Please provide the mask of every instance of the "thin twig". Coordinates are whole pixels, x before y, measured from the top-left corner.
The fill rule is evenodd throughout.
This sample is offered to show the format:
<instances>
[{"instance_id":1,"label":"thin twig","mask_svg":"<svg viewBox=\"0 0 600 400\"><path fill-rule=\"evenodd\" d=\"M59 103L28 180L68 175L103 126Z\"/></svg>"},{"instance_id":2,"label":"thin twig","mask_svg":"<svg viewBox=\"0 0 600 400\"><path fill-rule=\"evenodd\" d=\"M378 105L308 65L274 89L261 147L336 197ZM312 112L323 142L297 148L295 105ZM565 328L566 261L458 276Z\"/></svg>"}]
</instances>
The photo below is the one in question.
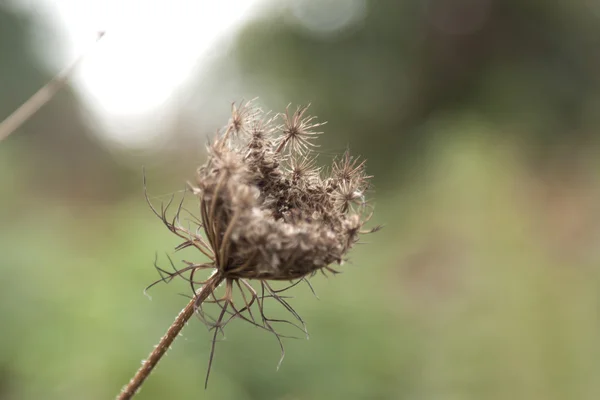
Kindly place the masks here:
<instances>
[{"instance_id":1,"label":"thin twig","mask_svg":"<svg viewBox=\"0 0 600 400\"><path fill-rule=\"evenodd\" d=\"M64 87L72 73L88 54L88 50L79 56L70 66L66 68L54 77L11 114L0 122L0 142L7 137L21 126L25 122L29 119L42 107L53 98L60 89ZM104 32L99 32L95 44L104 36Z\"/></svg>"},{"instance_id":2,"label":"thin twig","mask_svg":"<svg viewBox=\"0 0 600 400\"><path fill-rule=\"evenodd\" d=\"M116 400L127 400L133 397L158 363L165 354L197 308L218 286L223 280L222 274L216 273L206 283L190 301L180 313L156 346L130 381L122 390Z\"/></svg>"}]
</instances>

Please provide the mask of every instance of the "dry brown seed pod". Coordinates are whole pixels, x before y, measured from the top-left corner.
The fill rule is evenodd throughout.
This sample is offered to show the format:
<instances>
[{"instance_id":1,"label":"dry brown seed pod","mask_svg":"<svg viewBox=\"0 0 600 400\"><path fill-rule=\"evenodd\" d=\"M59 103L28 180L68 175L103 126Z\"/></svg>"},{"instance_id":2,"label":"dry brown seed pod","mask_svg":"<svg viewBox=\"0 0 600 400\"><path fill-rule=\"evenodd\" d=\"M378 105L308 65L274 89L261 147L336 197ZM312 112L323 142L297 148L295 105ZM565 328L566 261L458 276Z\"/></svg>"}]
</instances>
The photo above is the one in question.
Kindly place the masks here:
<instances>
[{"instance_id":1,"label":"dry brown seed pod","mask_svg":"<svg viewBox=\"0 0 600 400\"><path fill-rule=\"evenodd\" d=\"M271 281L291 281L293 287L300 282L309 283L307 278L318 272L337 273L332 264L342 264L348 252L364 232L362 228L372 213L364 194L370 177L365 174L365 162L352 158L348 151L330 167L331 176L322 176L313 147L318 133L313 129L322 125L306 114L308 107L298 107L291 116L288 107L282 116L284 123L277 129L273 128L270 118L250 102L240 106L232 105L232 118L208 147L208 160L197 170L196 185L191 191L198 197L200 214L193 229L180 223L182 205L178 207L173 218L167 218L168 205L158 210L150 205L171 232L183 239L177 250L194 247L207 258L207 262L185 262L185 267L169 272L157 267L163 282L182 277L190 284L193 298L174 324L179 329L170 329L149 358L154 364L144 366L125 389L123 399L136 391L168 346L192 314L197 314L214 332L206 383L211 369L217 336L233 318L241 319L274 334L281 347L280 364L284 354L282 335L274 328L278 322L293 324L306 334L304 322L282 294L272 286ZM270 318L265 314L264 303L266 299L272 299L284 307L296 322ZM215 319L206 313L205 304L217 304L218 315ZM204 270L214 271L208 279L202 280L196 277ZM223 282L222 294L215 293ZM234 301L234 291L239 292L238 300Z\"/></svg>"}]
</instances>

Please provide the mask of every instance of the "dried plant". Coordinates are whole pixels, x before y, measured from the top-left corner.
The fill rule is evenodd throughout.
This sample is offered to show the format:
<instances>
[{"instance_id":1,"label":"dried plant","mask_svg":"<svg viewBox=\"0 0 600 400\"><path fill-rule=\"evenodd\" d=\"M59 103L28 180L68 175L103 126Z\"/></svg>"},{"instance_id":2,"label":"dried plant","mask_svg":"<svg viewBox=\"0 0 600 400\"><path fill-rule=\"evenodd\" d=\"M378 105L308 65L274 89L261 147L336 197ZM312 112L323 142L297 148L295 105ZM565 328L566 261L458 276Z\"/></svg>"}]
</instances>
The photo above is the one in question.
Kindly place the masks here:
<instances>
[{"instance_id":1,"label":"dried plant","mask_svg":"<svg viewBox=\"0 0 600 400\"><path fill-rule=\"evenodd\" d=\"M171 219L166 215L171 202L158 210L149 203L154 212L172 232L184 240L176 249L195 248L209 260L202 263L185 262L185 267L169 272L157 267L162 279L154 283L183 277L192 289L192 298L129 384L124 389L118 398L127 399L132 397L191 316L195 314L214 331L206 380L208 380L218 334L233 318L239 318L275 335L281 348L280 364L284 354L282 336L274 327L281 322L292 324L306 334L304 322L282 294L272 286L271 281L290 281L292 286L302 282L319 271L325 274L338 272L330 265L343 263L348 252L362 234L375 231L361 229L372 213L365 197L370 177L365 174L365 162L352 157L348 151L333 163L327 177L318 166L314 140L322 132L314 131L322 125L306 114L308 107L298 107L294 112L288 107L284 113L272 117L249 102L232 106L231 120L208 146L208 162L198 169L195 185L190 185L192 193L199 199L199 218L195 219L195 227L184 226L179 218L183 209L181 202ZM264 303L266 299L272 299L282 305L296 322L272 319L265 314ZM205 304L217 304L219 312L215 319L205 312ZM203 280L196 277L204 270L213 271L208 279ZM234 290L240 294L236 304L233 297ZM222 295L215 294L219 286L223 286Z\"/></svg>"}]
</instances>

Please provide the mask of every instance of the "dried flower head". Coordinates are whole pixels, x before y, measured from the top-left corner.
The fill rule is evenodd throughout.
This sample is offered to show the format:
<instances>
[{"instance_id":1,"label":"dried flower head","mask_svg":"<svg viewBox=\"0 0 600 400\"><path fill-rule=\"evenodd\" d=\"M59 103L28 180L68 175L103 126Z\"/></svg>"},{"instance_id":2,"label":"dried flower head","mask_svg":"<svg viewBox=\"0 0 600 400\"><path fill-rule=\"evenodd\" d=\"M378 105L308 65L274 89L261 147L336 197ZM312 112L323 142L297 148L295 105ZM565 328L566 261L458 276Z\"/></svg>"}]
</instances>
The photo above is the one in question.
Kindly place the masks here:
<instances>
[{"instance_id":1,"label":"dried flower head","mask_svg":"<svg viewBox=\"0 0 600 400\"><path fill-rule=\"evenodd\" d=\"M240 318L276 335L282 349L281 336L273 327L278 321L265 316L263 305L266 298L270 298L280 303L300 323L297 327L306 332L303 321L278 290L273 289L270 281L291 281L293 286L318 272L337 273L332 264L341 265L361 234L371 232L361 229L372 213L365 197L370 177L365 174L365 162L354 158L347 152L330 167L331 175L326 177L318 166L313 141L319 133L313 130L322 125L306 114L308 107L300 107L290 116L289 108L277 116L283 123L275 127L273 118L250 102L232 106L232 116L229 122L208 146L208 161L197 171L196 184L191 188L199 201L200 216L197 221L198 229L185 228L179 221L181 204L172 220L166 217L168 206L155 211L169 229L185 240L177 249L194 247L208 258L209 262L197 263L187 262L184 268L170 272L159 269L164 281L183 276L189 283L196 299L194 312L214 330L211 363L218 332L233 318ZM211 320L203 309L208 297L221 308L218 317ZM213 273L207 281L196 278L197 271L212 269ZM234 303L232 292L239 290L242 304ZM224 282L224 294L218 297L214 290ZM210 288L210 294L199 296L197 288ZM252 287L254 281L259 287Z\"/></svg>"}]
</instances>

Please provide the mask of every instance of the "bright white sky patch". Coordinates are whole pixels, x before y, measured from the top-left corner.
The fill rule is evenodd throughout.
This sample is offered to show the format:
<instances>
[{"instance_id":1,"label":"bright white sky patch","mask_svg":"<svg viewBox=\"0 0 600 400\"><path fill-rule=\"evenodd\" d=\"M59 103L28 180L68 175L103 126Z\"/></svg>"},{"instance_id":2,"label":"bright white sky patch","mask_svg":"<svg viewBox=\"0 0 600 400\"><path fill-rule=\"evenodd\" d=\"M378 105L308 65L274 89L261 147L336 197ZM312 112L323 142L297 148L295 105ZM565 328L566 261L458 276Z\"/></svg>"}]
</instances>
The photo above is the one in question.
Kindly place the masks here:
<instances>
[{"instance_id":1,"label":"bright white sky patch","mask_svg":"<svg viewBox=\"0 0 600 400\"><path fill-rule=\"evenodd\" d=\"M65 39L71 60L93 43L96 32L104 29L107 33L78 69L73 82L82 89L84 96L99 113L102 119L124 119L131 123L132 118L145 116L146 122L149 113L160 112L161 108L173 93L202 62L203 56L215 41L250 17L250 10L259 0L25 0L21 0L22 5L34 8L34 3L44 3L51 11L51 18L57 18L67 34ZM125 140L136 140L132 129ZM123 137L114 139L123 142Z\"/></svg>"}]
</instances>

